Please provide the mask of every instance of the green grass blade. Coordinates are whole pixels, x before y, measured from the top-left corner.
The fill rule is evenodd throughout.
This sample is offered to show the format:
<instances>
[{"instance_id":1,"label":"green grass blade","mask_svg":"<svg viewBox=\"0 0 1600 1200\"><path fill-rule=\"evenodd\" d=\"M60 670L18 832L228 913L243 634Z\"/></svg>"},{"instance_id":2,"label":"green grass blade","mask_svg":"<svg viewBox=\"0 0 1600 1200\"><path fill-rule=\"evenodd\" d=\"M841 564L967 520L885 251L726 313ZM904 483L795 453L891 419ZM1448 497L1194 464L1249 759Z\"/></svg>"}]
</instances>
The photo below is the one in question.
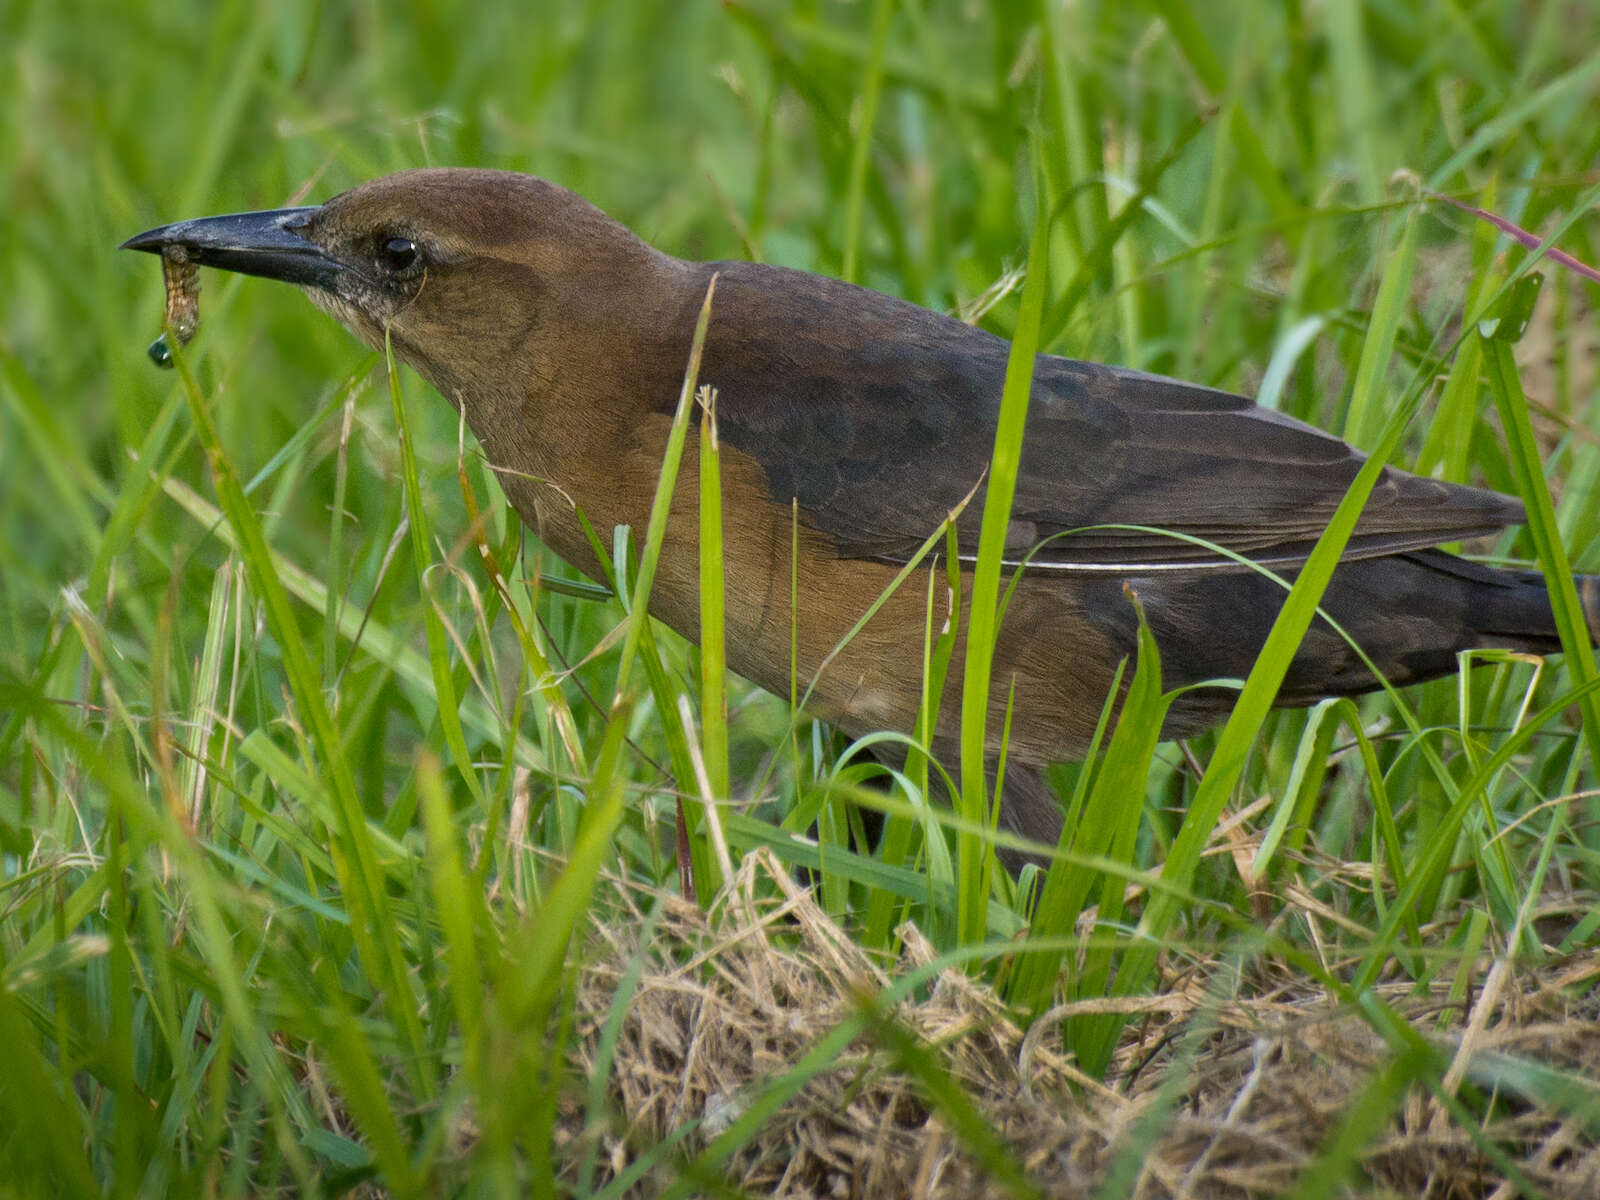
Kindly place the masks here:
<instances>
[{"instance_id":1,"label":"green grass blade","mask_svg":"<svg viewBox=\"0 0 1600 1200\"><path fill-rule=\"evenodd\" d=\"M990 714L990 667L997 630L1000 580L1047 286L1046 261L1050 225L1038 179L1040 169L1036 160L1034 166L1038 199L1022 298L1022 310L1009 353L992 459L987 472L986 491L977 558L972 577L963 680L961 726L961 792L957 811L975 826L988 818L986 765ZM973 833L958 836L957 870L960 911L957 936L964 942L979 940L986 923L988 863L992 861L992 849Z\"/></svg>"},{"instance_id":2,"label":"green grass blade","mask_svg":"<svg viewBox=\"0 0 1600 1200\"><path fill-rule=\"evenodd\" d=\"M1579 687L1597 678L1591 631L1562 540L1537 442L1528 417L1528 408L1510 342L1485 332L1482 344L1492 390L1508 444L1509 460L1528 513L1528 530L1549 590L1552 609L1569 670ZM1592 761L1600 764L1600 699L1588 692L1579 704L1583 715L1583 731Z\"/></svg>"},{"instance_id":3,"label":"green grass blade","mask_svg":"<svg viewBox=\"0 0 1600 1200\"><path fill-rule=\"evenodd\" d=\"M428 879L441 928L448 971L448 985L464 1047L463 1057L467 1070L475 1075L479 1086L484 1085L482 1051L485 971L479 949L479 939L490 927L490 918L482 891L472 886L458 851L456 828L436 758L424 751L417 768L420 805L427 842Z\"/></svg>"},{"instance_id":4,"label":"green grass blade","mask_svg":"<svg viewBox=\"0 0 1600 1200\"><path fill-rule=\"evenodd\" d=\"M488 806L460 721L460 703L451 668L448 640L440 613L433 603L426 603L422 606L438 720L458 773L480 809ZM429 576L433 555L431 521L422 497L413 441L387 328L385 332L385 359L389 391L395 418L414 563L419 587L425 596L430 592Z\"/></svg>"},{"instance_id":5,"label":"green grass blade","mask_svg":"<svg viewBox=\"0 0 1600 1200\"><path fill-rule=\"evenodd\" d=\"M847 192L844 209L845 217L841 274L845 280L854 282L858 279L866 183L879 102L883 84L885 50L890 23L894 12L894 0L874 0L870 49L863 70L859 94L859 107L853 133Z\"/></svg>"},{"instance_id":6,"label":"green grass blade","mask_svg":"<svg viewBox=\"0 0 1600 1200\"><path fill-rule=\"evenodd\" d=\"M83 1121L76 1105L57 1091L58 1070L41 1055L15 996L0 988L0 1037L8 1048L8 1068L0 1074L0 1113L4 1113L12 1184L23 1187L26 1195L65 1194L87 1197L100 1196L103 1190L92 1172L83 1145Z\"/></svg>"},{"instance_id":7,"label":"green grass blade","mask_svg":"<svg viewBox=\"0 0 1600 1200\"><path fill-rule=\"evenodd\" d=\"M1061 841L1061 856L1048 870L1030 929L1030 938L1061 943L1072 934L1097 882L1113 886L1120 897L1123 881L1110 876L1102 880L1067 859L1066 855L1096 857L1109 853L1122 860L1131 855L1130 832L1137 832L1142 805L1132 802L1145 794L1151 764L1168 704L1161 692L1160 654L1140 608L1136 666L1110 742L1093 775L1093 783L1081 804L1072 804ZM1052 1004L1063 955L1062 950L1029 952L1025 949L1019 959L1010 995L1036 1016ZM1093 991L1094 983L1090 979L1103 964L1086 964L1085 977L1069 989L1075 998ZM1092 1074L1099 1068L1084 1060L1084 1050L1079 1047L1080 1060ZM1115 923L1116 913L1102 912L1103 923Z\"/></svg>"},{"instance_id":8,"label":"green grass blade","mask_svg":"<svg viewBox=\"0 0 1600 1200\"><path fill-rule=\"evenodd\" d=\"M1217 741L1216 748L1190 804L1189 812L1171 849L1161 876L1178 891L1187 890L1210 834L1243 773L1254 739L1267 715L1374 485L1398 444L1421 396L1419 392L1392 413L1373 451L1356 476L1295 581ZM1153 896L1140 923L1140 939L1132 946L1118 974L1115 990L1120 995L1134 994L1146 985L1162 939L1179 914L1170 891ZM1373 315L1374 324L1381 328L1397 318L1380 305ZM1404 299L1393 290L1380 290L1380 298L1393 307ZM1388 270L1410 273L1410 262L1392 258ZM1376 368L1367 377L1370 383L1382 374Z\"/></svg>"},{"instance_id":9,"label":"green grass blade","mask_svg":"<svg viewBox=\"0 0 1600 1200\"><path fill-rule=\"evenodd\" d=\"M1392 359L1395 339L1409 299L1413 266L1417 259L1418 219L1414 210L1406 215L1396 247L1388 258L1373 311L1373 318L1364 340L1344 432L1345 439L1359 448L1367 448L1382 429L1384 397L1383 375Z\"/></svg>"},{"instance_id":10,"label":"green grass blade","mask_svg":"<svg viewBox=\"0 0 1600 1200\"><path fill-rule=\"evenodd\" d=\"M429 1097L434 1088L408 969L390 912L386 880L379 869L347 757L292 610L287 592L275 570L265 537L221 442L205 399L180 349L172 353L222 508L239 541L241 555L281 651L289 685L329 783L336 810L335 861L352 915L352 927L362 959L374 979L381 982L386 1004L409 1043L413 1059L412 1075L420 1093Z\"/></svg>"},{"instance_id":11,"label":"green grass blade","mask_svg":"<svg viewBox=\"0 0 1600 1200\"><path fill-rule=\"evenodd\" d=\"M1151 7L1158 12L1181 49L1189 65L1209 92L1216 98L1228 96L1233 90L1227 73L1200 24L1191 5L1184 0L1150 0ZM1266 149L1254 122L1242 111L1236 110L1226 127L1232 132L1239 158L1276 220L1292 222L1298 208Z\"/></svg>"},{"instance_id":12,"label":"green grass blade","mask_svg":"<svg viewBox=\"0 0 1600 1200\"><path fill-rule=\"evenodd\" d=\"M731 788L729 758L725 628L725 593L720 455L717 433L715 391L705 388L700 425L699 468L700 643L701 719L704 764L709 794L703 820L721 822L720 803L729 797ZM721 877L715 854L705 853L705 835L691 833L700 851L694 861L699 899L705 904L721 888Z\"/></svg>"}]
</instances>

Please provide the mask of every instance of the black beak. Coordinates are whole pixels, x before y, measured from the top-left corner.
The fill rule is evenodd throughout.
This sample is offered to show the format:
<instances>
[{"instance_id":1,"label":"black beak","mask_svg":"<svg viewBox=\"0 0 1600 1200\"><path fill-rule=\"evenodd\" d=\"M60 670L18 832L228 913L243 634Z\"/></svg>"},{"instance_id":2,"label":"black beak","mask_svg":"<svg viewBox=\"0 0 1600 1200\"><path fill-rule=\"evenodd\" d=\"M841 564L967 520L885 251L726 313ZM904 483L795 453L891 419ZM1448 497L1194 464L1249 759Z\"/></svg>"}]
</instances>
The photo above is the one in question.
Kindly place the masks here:
<instances>
[{"instance_id":1,"label":"black beak","mask_svg":"<svg viewBox=\"0 0 1600 1200\"><path fill-rule=\"evenodd\" d=\"M330 289L344 267L303 235L319 208L303 207L191 219L151 229L126 240L120 248L159 253L171 245L187 249L190 260L201 265L303 285Z\"/></svg>"}]
</instances>

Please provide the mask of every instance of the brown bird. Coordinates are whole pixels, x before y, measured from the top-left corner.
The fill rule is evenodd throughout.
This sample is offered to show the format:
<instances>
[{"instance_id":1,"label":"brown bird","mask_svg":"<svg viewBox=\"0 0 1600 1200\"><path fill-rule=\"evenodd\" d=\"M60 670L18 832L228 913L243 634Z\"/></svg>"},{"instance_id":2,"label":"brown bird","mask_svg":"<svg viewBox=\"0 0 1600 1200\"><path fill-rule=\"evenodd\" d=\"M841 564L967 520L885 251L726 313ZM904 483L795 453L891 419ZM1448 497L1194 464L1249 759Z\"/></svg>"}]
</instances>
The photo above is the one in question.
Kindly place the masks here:
<instances>
[{"instance_id":1,"label":"brown bird","mask_svg":"<svg viewBox=\"0 0 1600 1200\"><path fill-rule=\"evenodd\" d=\"M575 194L535 177L487 170L431 169L390 174L315 206L189 220L136 235L125 247L155 252L182 246L191 262L295 283L369 345L393 349L462 411L515 508L545 543L583 572L600 577L577 510L605 537L615 525L645 528L696 320L712 274L718 277L700 379L716 388L723 461L728 662L743 676L781 693L790 683L792 507L798 507L798 672L803 685L918 547L978 487L957 523L962 554L974 552L1009 346L1003 339L897 299L814 274L745 262L685 262L656 250ZM1034 766L1083 754L1119 662L1135 650L1136 617L1123 583L1139 594L1160 648L1165 688L1247 675L1283 600L1278 584L1188 541L1099 525L1147 525L1196 536L1294 576L1364 459L1343 441L1233 394L1144 373L1041 354L1036 364L1006 558L1033 556L1004 620L994 658L996 715L1015 681L1009 761ZM1455 672L1458 651L1492 646L1546 654L1561 649L1540 575L1492 569L1433 548L1522 522L1522 504L1494 492L1389 470L1379 480L1322 603L1395 685ZM926 588L902 587L816 680L811 707L849 733L911 728L920 693ZM690 438L650 609L687 638L698 633L697 453ZM1276 701L1285 707L1374 690L1378 682L1344 640L1320 619L1302 643ZM1052 842L1061 817L1040 779L1007 771L1006 825ZM1172 705L1164 733L1180 737L1220 721L1236 693L1217 687L1184 692ZM940 737L945 749L959 708L959 671L952 671ZM1600 579L1580 581L1592 633L1600 627Z\"/></svg>"}]
</instances>

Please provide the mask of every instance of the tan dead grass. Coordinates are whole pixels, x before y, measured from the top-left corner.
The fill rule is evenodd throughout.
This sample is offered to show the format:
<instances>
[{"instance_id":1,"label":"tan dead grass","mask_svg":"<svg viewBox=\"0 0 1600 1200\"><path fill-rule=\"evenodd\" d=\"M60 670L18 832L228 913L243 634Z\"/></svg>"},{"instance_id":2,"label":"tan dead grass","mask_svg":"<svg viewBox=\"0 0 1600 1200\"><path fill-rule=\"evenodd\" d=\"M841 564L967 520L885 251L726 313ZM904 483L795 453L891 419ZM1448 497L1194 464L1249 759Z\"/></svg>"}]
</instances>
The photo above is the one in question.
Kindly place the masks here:
<instances>
[{"instance_id":1,"label":"tan dead grass","mask_svg":"<svg viewBox=\"0 0 1600 1200\"><path fill-rule=\"evenodd\" d=\"M1189 958L1167 975L1161 993L1123 1006L1135 1013L1104 1084L1086 1078L1060 1050L1060 1019L1093 1006L1059 1010L1025 1033L989 988L948 970L892 1016L941 1062L1043 1195L1092 1195L1113 1171L1127 1171L1135 1197L1289 1197L1393 1052L1364 1019L1309 988L1307 979L1257 963L1244 973ZM630 960L642 954L643 974L627 1006L609 1082L614 1124L585 1132L582 1105L572 1102L562 1134L569 1147L597 1135L612 1179L686 1123L699 1122L681 1152L700 1152L824 1038L862 1011L859 997L934 961L933 947L908 926L898 962L874 963L770 855L748 856L718 906L708 915L674 897L630 896L634 919L595 928L578 988L580 1070L589 1071ZM1545 1196L1600 1198L1600 962L1585 959L1534 972L1491 963L1466 1007L1397 983L1380 989L1385 1001L1450 1057L1449 1078L1497 1095L1493 1118L1481 1129ZM718 1172L733 1187L752 1196L962 1197L1005 1194L884 1049L863 1035L803 1084ZM1448 1198L1516 1195L1468 1134L1430 1093L1416 1088L1380 1124L1342 1195ZM1580 1098L1576 1115L1533 1104L1507 1087L1528 1064L1567 1074ZM652 1195L679 1172L668 1162L641 1177L629 1195ZM646 900L665 906L648 945L640 946Z\"/></svg>"}]
</instances>

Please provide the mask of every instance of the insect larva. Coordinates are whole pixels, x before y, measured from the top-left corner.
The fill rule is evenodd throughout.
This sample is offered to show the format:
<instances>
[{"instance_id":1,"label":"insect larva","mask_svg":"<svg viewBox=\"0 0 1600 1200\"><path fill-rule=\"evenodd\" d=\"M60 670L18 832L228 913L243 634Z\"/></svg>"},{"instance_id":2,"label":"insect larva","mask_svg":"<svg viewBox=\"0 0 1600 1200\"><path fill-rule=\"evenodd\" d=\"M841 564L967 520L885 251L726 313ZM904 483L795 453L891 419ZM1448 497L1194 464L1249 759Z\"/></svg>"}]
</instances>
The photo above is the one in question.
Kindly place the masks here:
<instances>
[{"instance_id":1,"label":"insect larva","mask_svg":"<svg viewBox=\"0 0 1600 1200\"><path fill-rule=\"evenodd\" d=\"M165 331L150 345L147 354L158 367L171 368L173 362L167 331L175 335L180 345L187 345L196 331L199 319L199 294L198 265L190 259L187 249L181 245L168 245L161 252L166 298Z\"/></svg>"}]
</instances>

